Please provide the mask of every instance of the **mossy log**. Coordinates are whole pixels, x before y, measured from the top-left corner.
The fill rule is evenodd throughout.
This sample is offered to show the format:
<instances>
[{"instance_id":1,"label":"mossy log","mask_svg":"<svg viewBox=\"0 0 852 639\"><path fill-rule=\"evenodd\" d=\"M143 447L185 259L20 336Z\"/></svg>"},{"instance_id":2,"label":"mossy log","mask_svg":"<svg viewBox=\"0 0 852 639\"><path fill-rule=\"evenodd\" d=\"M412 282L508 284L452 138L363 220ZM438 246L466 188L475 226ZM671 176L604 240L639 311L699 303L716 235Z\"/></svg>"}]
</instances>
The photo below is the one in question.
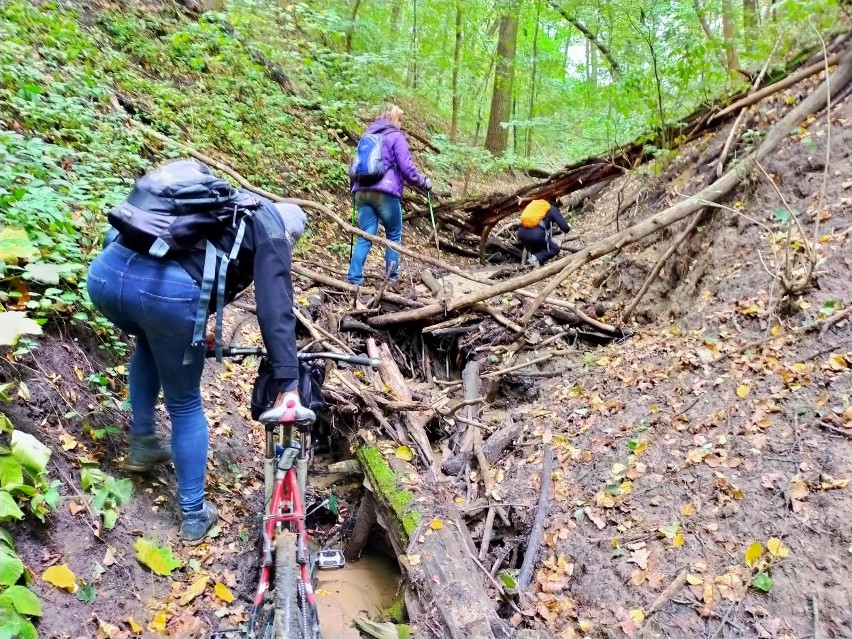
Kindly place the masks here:
<instances>
[{"instance_id":1,"label":"mossy log","mask_svg":"<svg viewBox=\"0 0 852 639\"><path fill-rule=\"evenodd\" d=\"M416 637L438 637L450 639L504 639L511 636L510 627L498 616L496 600L492 598L487 589L488 580L474 556L475 548L465 525L451 501L438 486L409 480L415 472L414 467L394 454L385 457L378 446L362 440L356 445L356 454L364 469L366 482L375 501L378 521L386 531L411 589L420 603L417 611L408 606Z\"/></svg>"}]
</instances>

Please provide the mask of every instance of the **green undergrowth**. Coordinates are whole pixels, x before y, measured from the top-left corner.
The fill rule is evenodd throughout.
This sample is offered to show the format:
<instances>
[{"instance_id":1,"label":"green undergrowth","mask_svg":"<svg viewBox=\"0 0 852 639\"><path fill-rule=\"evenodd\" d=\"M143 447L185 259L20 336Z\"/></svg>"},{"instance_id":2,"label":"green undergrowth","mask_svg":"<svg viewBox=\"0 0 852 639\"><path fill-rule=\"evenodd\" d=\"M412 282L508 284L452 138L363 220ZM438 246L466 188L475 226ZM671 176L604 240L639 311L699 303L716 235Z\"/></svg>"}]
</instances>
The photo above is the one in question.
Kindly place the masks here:
<instances>
[{"instance_id":1,"label":"green undergrowth","mask_svg":"<svg viewBox=\"0 0 852 639\"><path fill-rule=\"evenodd\" d=\"M411 507L414 501L413 494L401 487L401 477L389 465L378 448L371 446L364 446L359 449L358 454L371 482L374 482L376 490L391 508L396 515L406 535L410 536L414 534L422 519L422 514Z\"/></svg>"}]
</instances>

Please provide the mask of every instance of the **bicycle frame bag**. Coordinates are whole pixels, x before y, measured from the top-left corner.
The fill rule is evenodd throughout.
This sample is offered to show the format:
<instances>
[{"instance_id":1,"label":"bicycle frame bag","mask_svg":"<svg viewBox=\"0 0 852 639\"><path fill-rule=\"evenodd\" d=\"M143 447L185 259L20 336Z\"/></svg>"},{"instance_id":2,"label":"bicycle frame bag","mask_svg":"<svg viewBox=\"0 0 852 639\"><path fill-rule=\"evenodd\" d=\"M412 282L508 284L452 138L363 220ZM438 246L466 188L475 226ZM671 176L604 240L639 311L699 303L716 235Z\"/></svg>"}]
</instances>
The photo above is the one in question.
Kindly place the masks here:
<instances>
[{"instance_id":1,"label":"bicycle frame bag","mask_svg":"<svg viewBox=\"0 0 852 639\"><path fill-rule=\"evenodd\" d=\"M316 413L322 412L328 406L322 394L322 387L325 377L325 365L316 361L299 363L299 383L298 388L301 404ZM273 390L274 386L273 368L268 358L262 357L260 362L256 379L252 390L251 403L251 417L257 421L264 412L273 406L277 393Z\"/></svg>"}]
</instances>

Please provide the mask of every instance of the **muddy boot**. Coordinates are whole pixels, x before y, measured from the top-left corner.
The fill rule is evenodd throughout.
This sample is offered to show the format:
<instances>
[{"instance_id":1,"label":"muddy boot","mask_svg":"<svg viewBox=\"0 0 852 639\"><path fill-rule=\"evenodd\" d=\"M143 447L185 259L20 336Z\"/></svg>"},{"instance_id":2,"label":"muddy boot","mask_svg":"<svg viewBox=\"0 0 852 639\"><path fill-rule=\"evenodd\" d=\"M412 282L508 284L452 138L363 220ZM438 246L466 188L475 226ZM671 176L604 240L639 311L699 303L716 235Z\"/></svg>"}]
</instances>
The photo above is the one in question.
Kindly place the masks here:
<instances>
[{"instance_id":1,"label":"muddy boot","mask_svg":"<svg viewBox=\"0 0 852 639\"><path fill-rule=\"evenodd\" d=\"M123 470L130 472L146 472L152 470L156 465L170 461L172 457L170 447L162 442L154 433L135 437L131 435L130 451L122 465Z\"/></svg>"},{"instance_id":2,"label":"muddy boot","mask_svg":"<svg viewBox=\"0 0 852 639\"><path fill-rule=\"evenodd\" d=\"M217 509L211 502L204 500L202 508L196 511L183 511L183 520L181 526L181 536L184 541L191 543L199 543L216 522L218 517Z\"/></svg>"}]
</instances>

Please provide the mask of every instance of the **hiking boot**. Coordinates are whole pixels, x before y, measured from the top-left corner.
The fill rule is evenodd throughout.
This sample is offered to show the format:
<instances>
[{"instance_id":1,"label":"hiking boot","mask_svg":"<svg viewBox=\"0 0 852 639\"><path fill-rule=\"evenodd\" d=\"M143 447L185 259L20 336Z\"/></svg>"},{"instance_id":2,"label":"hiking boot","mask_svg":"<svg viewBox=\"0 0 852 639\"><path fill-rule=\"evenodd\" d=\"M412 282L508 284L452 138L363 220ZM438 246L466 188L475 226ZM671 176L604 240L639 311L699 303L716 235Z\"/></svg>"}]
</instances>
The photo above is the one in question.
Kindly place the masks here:
<instances>
[{"instance_id":1,"label":"hiking boot","mask_svg":"<svg viewBox=\"0 0 852 639\"><path fill-rule=\"evenodd\" d=\"M540 264L536 256L531 254L527 261L529 265L533 267L533 268L537 268L541 265Z\"/></svg>"},{"instance_id":2,"label":"hiking boot","mask_svg":"<svg viewBox=\"0 0 852 639\"><path fill-rule=\"evenodd\" d=\"M131 435L130 452L125 458L122 465L123 470L130 472L147 472L153 469L156 465L170 461L172 457L170 446L164 443L154 434L138 436Z\"/></svg>"},{"instance_id":3,"label":"hiking boot","mask_svg":"<svg viewBox=\"0 0 852 639\"><path fill-rule=\"evenodd\" d=\"M187 542L195 544L201 542L207 533L217 521L218 515L215 505L205 499L202 508L196 511L183 511L183 518L180 531L182 539Z\"/></svg>"}]
</instances>

